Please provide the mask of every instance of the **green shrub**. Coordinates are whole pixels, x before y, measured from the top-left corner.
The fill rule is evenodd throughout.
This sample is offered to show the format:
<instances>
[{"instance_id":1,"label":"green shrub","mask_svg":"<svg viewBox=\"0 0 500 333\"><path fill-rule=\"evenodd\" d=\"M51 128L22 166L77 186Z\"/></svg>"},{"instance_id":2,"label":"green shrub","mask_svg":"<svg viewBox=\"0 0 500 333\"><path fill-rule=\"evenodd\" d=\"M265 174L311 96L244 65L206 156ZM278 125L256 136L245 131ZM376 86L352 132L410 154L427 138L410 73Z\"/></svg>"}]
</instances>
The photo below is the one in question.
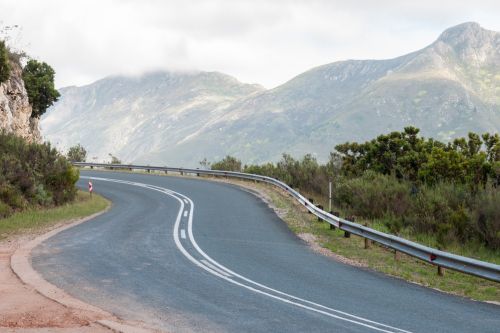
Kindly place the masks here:
<instances>
[{"instance_id":1,"label":"green shrub","mask_svg":"<svg viewBox=\"0 0 500 333\"><path fill-rule=\"evenodd\" d=\"M334 200L339 203L353 214L360 217L372 219L376 219L381 218L389 214L400 217L406 214L410 205L410 198L411 188L409 183L400 181L391 176L379 174L371 171L366 171L361 177L355 178L339 178L335 184L334 191Z\"/></svg>"},{"instance_id":2,"label":"green shrub","mask_svg":"<svg viewBox=\"0 0 500 333\"><path fill-rule=\"evenodd\" d=\"M487 247L495 249L500 249L500 193L496 187L490 186L485 189L486 190L479 192L476 198L472 215L474 223L473 225L475 233L476 234L480 242L484 243Z\"/></svg>"},{"instance_id":3,"label":"green shrub","mask_svg":"<svg viewBox=\"0 0 500 333\"><path fill-rule=\"evenodd\" d=\"M241 172L242 166L241 161L234 157L229 155L220 161L216 162L215 162L211 164L211 169L214 170L233 171L237 172Z\"/></svg>"},{"instance_id":4,"label":"green shrub","mask_svg":"<svg viewBox=\"0 0 500 333\"><path fill-rule=\"evenodd\" d=\"M0 137L0 200L3 205L1 214L7 215L14 211L22 210L30 206L47 206L58 205L73 200L76 194L75 184L78 179L79 173L67 160L48 144L27 143L21 138L1 132ZM9 206L8 210L3 206Z\"/></svg>"}]
</instances>

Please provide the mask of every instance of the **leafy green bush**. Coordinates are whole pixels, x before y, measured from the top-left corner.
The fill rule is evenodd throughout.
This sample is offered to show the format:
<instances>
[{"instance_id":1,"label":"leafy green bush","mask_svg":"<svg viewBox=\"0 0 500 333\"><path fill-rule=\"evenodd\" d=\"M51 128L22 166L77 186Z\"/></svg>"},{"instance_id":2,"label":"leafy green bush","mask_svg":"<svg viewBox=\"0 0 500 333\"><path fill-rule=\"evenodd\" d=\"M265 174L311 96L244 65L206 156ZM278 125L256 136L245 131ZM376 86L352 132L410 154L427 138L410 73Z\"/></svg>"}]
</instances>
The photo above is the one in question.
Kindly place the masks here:
<instances>
[{"instance_id":1,"label":"leafy green bush","mask_svg":"<svg viewBox=\"0 0 500 333\"><path fill-rule=\"evenodd\" d=\"M38 118L46 112L47 108L51 106L60 96L59 92L54 88L54 81L55 71L48 64L31 59L26 65L23 70L23 79L28 95L30 103L32 107L32 113L31 117Z\"/></svg>"},{"instance_id":2,"label":"leafy green bush","mask_svg":"<svg viewBox=\"0 0 500 333\"><path fill-rule=\"evenodd\" d=\"M71 165L67 160L48 144L27 143L21 138L1 132L0 137L0 216L5 216L14 211L22 210L30 206L46 206L59 205L74 199L76 192L75 184L79 176L78 170Z\"/></svg>"},{"instance_id":3,"label":"leafy green bush","mask_svg":"<svg viewBox=\"0 0 500 333\"><path fill-rule=\"evenodd\" d=\"M8 80L8 79L10 75L10 70L9 53L4 41L0 41L0 84Z\"/></svg>"},{"instance_id":4,"label":"leafy green bush","mask_svg":"<svg viewBox=\"0 0 500 333\"><path fill-rule=\"evenodd\" d=\"M485 190L478 193L475 199L474 206L472 213L472 217L474 222L473 227L476 235L478 235L478 240L486 245L487 247L495 249L500 249L500 192L497 187L489 186Z\"/></svg>"},{"instance_id":5,"label":"leafy green bush","mask_svg":"<svg viewBox=\"0 0 500 333\"><path fill-rule=\"evenodd\" d=\"M411 204L410 200L411 187L409 183L399 181L393 177L376 173L372 171L367 171L361 177L355 178L341 178L335 183L333 192L335 201L340 203L354 215L366 218L375 219L381 218L389 214L400 216L406 215Z\"/></svg>"}]
</instances>

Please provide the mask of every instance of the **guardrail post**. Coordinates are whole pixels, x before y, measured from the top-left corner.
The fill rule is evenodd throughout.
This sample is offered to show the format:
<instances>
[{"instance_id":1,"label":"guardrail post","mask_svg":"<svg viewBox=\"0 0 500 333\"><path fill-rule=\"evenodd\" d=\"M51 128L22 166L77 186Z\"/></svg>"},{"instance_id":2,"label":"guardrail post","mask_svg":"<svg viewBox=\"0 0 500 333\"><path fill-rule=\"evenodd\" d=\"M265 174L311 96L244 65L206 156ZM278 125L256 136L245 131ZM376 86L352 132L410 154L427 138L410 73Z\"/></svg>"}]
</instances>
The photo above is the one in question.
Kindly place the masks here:
<instances>
[{"instance_id":1,"label":"guardrail post","mask_svg":"<svg viewBox=\"0 0 500 333\"><path fill-rule=\"evenodd\" d=\"M438 265L438 267L437 265L438 269L437 274L440 276L444 276L445 274L445 268L441 266Z\"/></svg>"},{"instance_id":2,"label":"guardrail post","mask_svg":"<svg viewBox=\"0 0 500 333\"><path fill-rule=\"evenodd\" d=\"M168 174L168 170L164 170L164 173L167 174Z\"/></svg>"},{"instance_id":3,"label":"guardrail post","mask_svg":"<svg viewBox=\"0 0 500 333\"><path fill-rule=\"evenodd\" d=\"M150 173L151 170L149 169L147 169L147 173Z\"/></svg>"},{"instance_id":4,"label":"guardrail post","mask_svg":"<svg viewBox=\"0 0 500 333\"><path fill-rule=\"evenodd\" d=\"M94 166L90 166L91 169L94 169Z\"/></svg>"},{"instance_id":5,"label":"guardrail post","mask_svg":"<svg viewBox=\"0 0 500 333\"><path fill-rule=\"evenodd\" d=\"M330 215L331 214L338 217L339 216L339 212L336 212L330 211ZM332 224L330 224L330 230L334 230L337 228Z\"/></svg>"},{"instance_id":6,"label":"guardrail post","mask_svg":"<svg viewBox=\"0 0 500 333\"><path fill-rule=\"evenodd\" d=\"M344 231L344 238L350 238L351 235L350 232L346 231ZM355 222L355 218L353 215L351 218L347 218L347 220L349 220L353 222Z\"/></svg>"},{"instance_id":7,"label":"guardrail post","mask_svg":"<svg viewBox=\"0 0 500 333\"><path fill-rule=\"evenodd\" d=\"M309 201L312 205L314 202L313 198L308 198ZM308 208L308 213L311 214L312 214L310 210ZM307 207L307 202L306 205Z\"/></svg>"},{"instance_id":8,"label":"guardrail post","mask_svg":"<svg viewBox=\"0 0 500 333\"><path fill-rule=\"evenodd\" d=\"M323 210L323 206L321 205L316 205L316 207L322 210ZM318 222L322 222L324 220L322 218L318 216Z\"/></svg>"},{"instance_id":9,"label":"guardrail post","mask_svg":"<svg viewBox=\"0 0 500 333\"><path fill-rule=\"evenodd\" d=\"M180 171L180 175L183 176L184 172L183 174L183 171Z\"/></svg>"},{"instance_id":10,"label":"guardrail post","mask_svg":"<svg viewBox=\"0 0 500 333\"><path fill-rule=\"evenodd\" d=\"M399 261L401 257L400 254L400 252L396 250L395 249L394 255L394 259L395 261Z\"/></svg>"},{"instance_id":11,"label":"guardrail post","mask_svg":"<svg viewBox=\"0 0 500 333\"><path fill-rule=\"evenodd\" d=\"M369 249L371 245L371 240L367 239L369 238L364 238L364 249ZM367 223L364 223L364 226L367 227Z\"/></svg>"}]
</instances>

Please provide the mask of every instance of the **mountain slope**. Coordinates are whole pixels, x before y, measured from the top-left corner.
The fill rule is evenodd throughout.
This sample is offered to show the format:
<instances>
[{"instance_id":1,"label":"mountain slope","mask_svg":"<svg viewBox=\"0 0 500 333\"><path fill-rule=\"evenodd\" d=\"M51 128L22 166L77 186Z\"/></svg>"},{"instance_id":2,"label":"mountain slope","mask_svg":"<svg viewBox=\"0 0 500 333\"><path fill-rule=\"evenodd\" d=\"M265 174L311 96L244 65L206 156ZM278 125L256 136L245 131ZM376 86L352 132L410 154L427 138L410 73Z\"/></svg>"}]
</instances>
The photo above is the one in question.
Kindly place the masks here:
<instances>
[{"instance_id":1,"label":"mountain slope","mask_svg":"<svg viewBox=\"0 0 500 333\"><path fill-rule=\"evenodd\" d=\"M42 128L46 137L58 147L64 150L77 143L84 145L91 156L101 160L112 154L126 161L131 161L147 152L154 154L159 149L176 145L220 117L223 110L236 100L262 90L259 86L240 83L233 78L223 74L202 72L182 73L155 72L138 77L109 77L84 87L70 87L61 89L61 99L42 121Z\"/></svg>"},{"instance_id":2,"label":"mountain slope","mask_svg":"<svg viewBox=\"0 0 500 333\"><path fill-rule=\"evenodd\" d=\"M401 130L404 126L413 125L422 129L422 134L444 140L463 135L469 131L496 132L500 131L500 33L486 30L475 23L465 23L446 30L434 43L419 51L390 60L350 60L324 65L303 73L283 85L268 91L253 90L246 95L241 94L222 103L218 100L210 105L218 111L204 112L205 118L197 125L184 122L173 122L169 119L153 117L157 122L148 125L149 131L155 126L172 126L169 134L131 150L132 141L145 142L140 136L129 136L126 124L120 127L124 137L120 140L129 142L119 151L125 160L155 164L194 166L204 157L217 160L227 154L235 155L245 162L260 162L278 159L284 151L298 156L308 153L316 154L320 160L325 160L334 145L345 141L366 140L390 130ZM138 99L155 101L158 97L154 92L138 85L129 89ZM81 126L72 128L72 132L81 134L78 140L86 147L96 134L92 132L81 132ZM103 114L113 114L122 108L112 104L100 109ZM54 139L54 126L42 125L49 139ZM52 112L59 117L62 106L58 103ZM100 91L99 82L90 86ZM151 111L161 115L161 107ZM117 103L124 97L116 93ZM74 88L77 95L83 88Z\"/></svg>"}]
</instances>

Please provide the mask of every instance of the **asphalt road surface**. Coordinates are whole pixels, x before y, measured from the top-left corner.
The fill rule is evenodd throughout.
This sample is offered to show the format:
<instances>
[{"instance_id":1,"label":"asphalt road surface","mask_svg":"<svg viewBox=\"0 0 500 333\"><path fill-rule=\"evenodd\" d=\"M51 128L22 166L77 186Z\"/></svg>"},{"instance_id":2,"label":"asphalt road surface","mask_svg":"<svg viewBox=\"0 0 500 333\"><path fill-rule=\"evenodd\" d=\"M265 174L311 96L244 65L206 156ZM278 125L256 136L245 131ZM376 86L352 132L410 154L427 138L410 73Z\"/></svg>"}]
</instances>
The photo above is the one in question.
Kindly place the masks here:
<instances>
[{"instance_id":1,"label":"asphalt road surface","mask_svg":"<svg viewBox=\"0 0 500 333\"><path fill-rule=\"evenodd\" d=\"M87 177L92 177L95 191L113 201L111 210L95 219L62 232L44 243L33 251L33 265L46 279L74 296L128 320L138 320L158 328L176 332L492 332L500 333L500 306L467 300L415 285L368 270L349 266L312 252L305 243L295 236L270 208L254 195L235 186L195 179L111 172L83 171L78 185L86 189Z\"/></svg>"}]
</instances>

